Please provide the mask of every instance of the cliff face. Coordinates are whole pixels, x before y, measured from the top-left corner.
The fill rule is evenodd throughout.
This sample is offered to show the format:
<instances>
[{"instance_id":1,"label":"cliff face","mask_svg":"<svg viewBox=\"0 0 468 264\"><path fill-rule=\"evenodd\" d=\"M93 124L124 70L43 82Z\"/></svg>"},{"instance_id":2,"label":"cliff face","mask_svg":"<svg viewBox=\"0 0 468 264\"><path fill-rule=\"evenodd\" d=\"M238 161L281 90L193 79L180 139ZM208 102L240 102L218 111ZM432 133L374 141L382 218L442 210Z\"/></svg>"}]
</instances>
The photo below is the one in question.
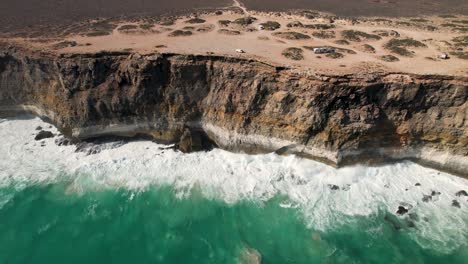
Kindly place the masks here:
<instances>
[{"instance_id":1,"label":"cliff face","mask_svg":"<svg viewBox=\"0 0 468 264\"><path fill-rule=\"evenodd\" d=\"M126 135L145 134L166 142L177 142L187 128L193 131L203 131L221 147L233 150L254 151L276 151L283 153L294 153L325 160L339 165L368 161L377 162L391 159L410 158L466 176L464 169L468 166L468 128L466 121L468 114L468 78L441 76L422 76L402 74L368 74L344 76L318 76L308 72L278 68L258 62L225 57L158 54L148 56L121 54L76 55L65 57L26 55L5 52L0 58L0 110L7 111L25 109L49 118L65 133L81 139L106 135Z\"/></svg>"}]
</instances>

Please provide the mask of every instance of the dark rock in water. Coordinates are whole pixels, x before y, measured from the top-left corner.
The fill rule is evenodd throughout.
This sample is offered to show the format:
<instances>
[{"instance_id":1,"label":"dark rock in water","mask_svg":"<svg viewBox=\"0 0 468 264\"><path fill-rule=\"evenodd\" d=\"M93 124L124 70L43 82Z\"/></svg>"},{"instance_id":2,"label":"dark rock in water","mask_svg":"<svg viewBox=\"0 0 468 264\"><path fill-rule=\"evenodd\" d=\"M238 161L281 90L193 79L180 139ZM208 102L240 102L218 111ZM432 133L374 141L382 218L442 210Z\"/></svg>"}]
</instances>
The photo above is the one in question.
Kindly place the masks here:
<instances>
[{"instance_id":1,"label":"dark rock in water","mask_svg":"<svg viewBox=\"0 0 468 264\"><path fill-rule=\"evenodd\" d=\"M468 194L465 190L461 190L457 192L456 195L457 196L459 197L464 196L468 196Z\"/></svg>"},{"instance_id":2,"label":"dark rock in water","mask_svg":"<svg viewBox=\"0 0 468 264\"><path fill-rule=\"evenodd\" d=\"M69 139L64 137L60 137L55 140L55 144L58 146L67 146L72 144L72 141Z\"/></svg>"},{"instance_id":3,"label":"dark rock in water","mask_svg":"<svg viewBox=\"0 0 468 264\"><path fill-rule=\"evenodd\" d=\"M408 211L409 210L402 206L399 206L397 211L395 212L399 215L403 215L407 213Z\"/></svg>"},{"instance_id":4,"label":"dark rock in water","mask_svg":"<svg viewBox=\"0 0 468 264\"><path fill-rule=\"evenodd\" d=\"M461 208L460 204L457 200L453 200L452 202L452 206L459 208Z\"/></svg>"},{"instance_id":5,"label":"dark rock in water","mask_svg":"<svg viewBox=\"0 0 468 264\"><path fill-rule=\"evenodd\" d=\"M389 184L385 184L384 187L385 188L390 188L390 185Z\"/></svg>"},{"instance_id":6,"label":"dark rock in water","mask_svg":"<svg viewBox=\"0 0 468 264\"><path fill-rule=\"evenodd\" d=\"M330 184L328 184L328 186L330 189L335 191L336 190L340 190L340 187L336 185Z\"/></svg>"},{"instance_id":7,"label":"dark rock in water","mask_svg":"<svg viewBox=\"0 0 468 264\"><path fill-rule=\"evenodd\" d=\"M102 142L98 141L92 142L81 142L76 145L76 149L75 152L82 152L87 154L85 155L90 155L97 154L104 150L109 149L114 149L119 147L125 144L126 142L122 140L118 141L106 141Z\"/></svg>"},{"instance_id":8,"label":"dark rock in water","mask_svg":"<svg viewBox=\"0 0 468 264\"><path fill-rule=\"evenodd\" d=\"M421 184L420 183L416 183L415 186L421 186Z\"/></svg>"},{"instance_id":9,"label":"dark rock in water","mask_svg":"<svg viewBox=\"0 0 468 264\"><path fill-rule=\"evenodd\" d=\"M401 202L400 205L401 206L402 206L408 209L409 210L413 208L413 205L410 204L405 202Z\"/></svg>"},{"instance_id":10,"label":"dark rock in water","mask_svg":"<svg viewBox=\"0 0 468 264\"><path fill-rule=\"evenodd\" d=\"M431 196L434 196L442 194L441 193L437 191L433 191L435 190L431 191Z\"/></svg>"},{"instance_id":11,"label":"dark rock in water","mask_svg":"<svg viewBox=\"0 0 468 264\"><path fill-rule=\"evenodd\" d=\"M341 189L344 191L346 191L350 190L350 184L348 184L344 185Z\"/></svg>"},{"instance_id":12,"label":"dark rock in water","mask_svg":"<svg viewBox=\"0 0 468 264\"><path fill-rule=\"evenodd\" d=\"M41 126L37 126L35 130L39 131L43 129L42 128Z\"/></svg>"},{"instance_id":13,"label":"dark rock in water","mask_svg":"<svg viewBox=\"0 0 468 264\"><path fill-rule=\"evenodd\" d=\"M180 151L184 153L188 153L206 150L211 150L215 145L208 137L203 131L192 130L187 127L184 132L180 138L178 143L176 144L176 148L180 150Z\"/></svg>"},{"instance_id":14,"label":"dark rock in water","mask_svg":"<svg viewBox=\"0 0 468 264\"><path fill-rule=\"evenodd\" d=\"M54 134L52 132L48 131L41 131L35 136L35 140L38 141L43 139L50 138L54 137Z\"/></svg>"},{"instance_id":15,"label":"dark rock in water","mask_svg":"<svg viewBox=\"0 0 468 264\"><path fill-rule=\"evenodd\" d=\"M425 202L433 201L432 200L432 196L430 195L423 195L422 201Z\"/></svg>"}]
</instances>

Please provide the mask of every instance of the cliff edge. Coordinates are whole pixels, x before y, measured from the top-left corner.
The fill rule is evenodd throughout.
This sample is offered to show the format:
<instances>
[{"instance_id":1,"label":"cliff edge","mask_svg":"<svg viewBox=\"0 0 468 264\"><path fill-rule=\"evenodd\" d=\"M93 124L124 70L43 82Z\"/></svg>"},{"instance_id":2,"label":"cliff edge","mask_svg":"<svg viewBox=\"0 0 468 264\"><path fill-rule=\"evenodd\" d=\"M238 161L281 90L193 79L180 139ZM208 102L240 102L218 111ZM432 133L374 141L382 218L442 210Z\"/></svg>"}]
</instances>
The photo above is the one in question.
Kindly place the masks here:
<instances>
[{"instance_id":1,"label":"cliff edge","mask_svg":"<svg viewBox=\"0 0 468 264\"><path fill-rule=\"evenodd\" d=\"M337 76L315 74L309 71L271 66L260 61L218 56L163 54L144 55L123 53L108 53L61 55L42 54L11 50L0 54L0 112L29 111L49 119L68 136L83 139L112 135L127 136L148 135L167 144L186 140L187 131L205 135L217 145L228 150L253 152L272 151L282 154L292 153L328 162L339 166L358 163L378 163L401 159L409 159L467 177L468 162L468 128L466 121L468 114L468 77L392 73L368 73Z\"/></svg>"}]
</instances>

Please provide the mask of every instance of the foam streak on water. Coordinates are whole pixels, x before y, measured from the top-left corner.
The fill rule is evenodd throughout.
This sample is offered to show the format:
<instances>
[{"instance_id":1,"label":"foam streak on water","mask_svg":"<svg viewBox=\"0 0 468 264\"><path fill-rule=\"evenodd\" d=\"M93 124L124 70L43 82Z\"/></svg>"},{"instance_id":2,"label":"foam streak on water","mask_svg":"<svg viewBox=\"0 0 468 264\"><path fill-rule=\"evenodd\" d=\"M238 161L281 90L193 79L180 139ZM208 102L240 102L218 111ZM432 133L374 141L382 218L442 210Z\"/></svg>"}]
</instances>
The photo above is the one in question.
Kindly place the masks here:
<instances>
[{"instance_id":1,"label":"foam streak on water","mask_svg":"<svg viewBox=\"0 0 468 264\"><path fill-rule=\"evenodd\" d=\"M262 204L276 197L283 197L278 206L285 208L298 208L308 226L313 229L325 231L349 224L355 219L376 215L381 210L394 213L402 202L418 215L417 229L411 231L412 238L424 248L431 248L445 253L467 245L468 233L468 205L465 197L456 197L455 192L468 189L468 181L448 174L407 162L379 167L369 167L359 166L336 169L320 163L291 156L284 157L273 154L259 155L236 154L217 149L210 152L187 154L165 149L165 146L146 141L136 141L92 155L74 152L75 146L55 146L53 138L44 140L45 146L34 140L35 128L40 126L57 133L56 129L36 118L21 120L0 120L0 188L13 187L20 190L29 186L63 182L67 183L67 193L95 192L111 189L124 189L138 193L154 187L171 186L179 199L187 199L193 191L199 191L205 198L219 200L232 205L244 200ZM421 198L434 190L440 192L431 202L423 202ZM4 194L0 199L0 208L12 197ZM452 200L459 200L461 208L452 207ZM332 190L329 185L337 185L341 190Z\"/></svg>"}]
</instances>

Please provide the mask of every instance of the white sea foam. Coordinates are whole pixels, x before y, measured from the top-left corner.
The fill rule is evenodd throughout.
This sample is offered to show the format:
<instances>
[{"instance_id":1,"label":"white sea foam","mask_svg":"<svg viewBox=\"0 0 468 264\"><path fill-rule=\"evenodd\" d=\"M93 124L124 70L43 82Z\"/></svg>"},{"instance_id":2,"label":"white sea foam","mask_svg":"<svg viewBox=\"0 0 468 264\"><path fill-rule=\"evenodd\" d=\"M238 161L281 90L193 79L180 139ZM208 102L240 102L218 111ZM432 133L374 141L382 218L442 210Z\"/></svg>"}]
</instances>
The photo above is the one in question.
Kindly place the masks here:
<instances>
[{"instance_id":1,"label":"white sea foam","mask_svg":"<svg viewBox=\"0 0 468 264\"><path fill-rule=\"evenodd\" d=\"M45 146L34 140L35 126L41 126L57 134L56 129L36 118L28 120L0 120L0 187L13 186L20 188L34 184L46 184L60 181L69 182L68 191L73 192L90 191L111 188L126 188L137 192L155 186L172 186L179 198L186 198L195 187L207 198L223 200L230 205L244 199L260 203L267 201L278 195L288 197L277 206L301 210L307 223L315 229L324 230L343 224L356 216L370 216L382 209L394 212L402 202L414 207L409 211L417 213L422 220L417 222L417 228L410 233L422 246L445 250L451 250L467 243L468 229L468 209L466 197L456 197L455 192L468 189L467 180L409 162L405 162L379 167L356 166L338 169L313 161L290 156L284 157L273 154L255 155L237 154L217 149L210 152L186 154L166 149L162 146L148 141L138 141L129 143L114 149L107 149L95 155L74 152L75 146L56 147L53 138L44 140ZM422 202L423 194L430 194L433 189L442 193L433 202ZM459 200L461 209L451 206L452 200ZM341 190L332 190L329 185L337 185Z\"/></svg>"}]
</instances>

